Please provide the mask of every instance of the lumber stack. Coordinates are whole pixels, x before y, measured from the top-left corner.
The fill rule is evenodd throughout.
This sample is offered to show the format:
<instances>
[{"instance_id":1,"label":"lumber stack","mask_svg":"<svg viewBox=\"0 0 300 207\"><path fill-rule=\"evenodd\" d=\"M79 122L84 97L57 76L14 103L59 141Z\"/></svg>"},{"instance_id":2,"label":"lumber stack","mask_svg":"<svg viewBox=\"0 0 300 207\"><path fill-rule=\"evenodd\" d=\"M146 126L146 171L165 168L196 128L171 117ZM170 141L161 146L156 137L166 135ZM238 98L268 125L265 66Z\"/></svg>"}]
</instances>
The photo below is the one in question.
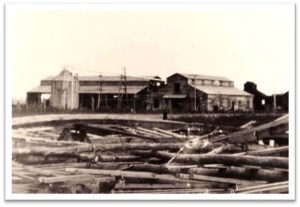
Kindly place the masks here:
<instances>
[{"instance_id":1,"label":"lumber stack","mask_svg":"<svg viewBox=\"0 0 300 207\"><path fill-rule=\"evenodd\" d=\"M288 156L288 146L280 141L288 129L288 115L270 123L255 127L241 127L239 131L225 134L219 128L205 134L191 136L160 128L146 128L139 126L133 127L114 125L84 124L90 142L64 141L60 133L65 129L61 126L57 127L19 128L13 130L13 147L12 154L13 162L12 181L13 193L288 193L288 171L289 167ZM61 141L56 141L60 137Z\"/></svg>"}]
</instances>

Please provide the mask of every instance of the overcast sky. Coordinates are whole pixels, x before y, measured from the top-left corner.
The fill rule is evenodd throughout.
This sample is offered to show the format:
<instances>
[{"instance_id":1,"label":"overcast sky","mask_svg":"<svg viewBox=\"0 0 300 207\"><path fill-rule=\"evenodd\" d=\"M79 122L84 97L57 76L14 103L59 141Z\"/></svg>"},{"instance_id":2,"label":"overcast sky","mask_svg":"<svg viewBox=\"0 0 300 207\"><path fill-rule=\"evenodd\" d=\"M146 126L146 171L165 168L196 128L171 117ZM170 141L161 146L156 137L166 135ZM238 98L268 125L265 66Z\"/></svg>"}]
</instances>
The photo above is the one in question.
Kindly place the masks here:
<instances>
[{"instance_id":1,"label":"overcast sky","mask_svg":"<svg viewBox=\"0 0 300 207\"><path fill-rule=\"evenodd\" d=\"M96 5L72 8L64 7L19 7L15 10L13 6L8 7L7 13L12 16L7 19L8 31L7 46L10 52L6 54L10 62L8 70L12 70L12 97L16 99L25 99L27 91L37 86L42 78L56 75L65 67L81 74L99 75L100 71L103 75L119 75L123 66L127 68L127 74L136 76L155 75L165 78L176 72L210 75L224 76L234 81L237 88L243 89L243 84L247 81L252 81L256 83L259 90L269 95L275 93L283 93L289 90L290 82L289 71L294 71L294 6L290 4L260 4L254 5L242 4L238 5L230 4L203 4L199 6L192 5L185 8L180 5L174 7L166 6L133 8L129 5L125 7L111 8L106 8Z\"/></svg>"}]
</instances>

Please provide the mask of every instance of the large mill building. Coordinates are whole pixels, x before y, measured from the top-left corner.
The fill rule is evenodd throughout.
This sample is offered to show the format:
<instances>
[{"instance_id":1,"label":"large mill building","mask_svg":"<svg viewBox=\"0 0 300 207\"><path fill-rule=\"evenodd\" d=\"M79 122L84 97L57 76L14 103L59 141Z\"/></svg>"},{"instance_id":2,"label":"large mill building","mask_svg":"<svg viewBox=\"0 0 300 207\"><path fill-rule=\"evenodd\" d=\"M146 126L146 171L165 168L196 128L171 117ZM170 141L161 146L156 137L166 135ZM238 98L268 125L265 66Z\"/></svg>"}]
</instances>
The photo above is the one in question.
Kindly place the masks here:
<instances>
[{"instance_id":1,"label":"large mill building","mask_svg":"<svg viewBox=\"0 0 300 207\"><path fill-rule=\"evenodd\" d=\"M195 74L189 74L175 73L167 78L167 82L165 86L158 91L153 95L154 109L166 109L171 112L189 111L204 112L216 112L221 111L225 112L234 111L253 111L253 95L234 87L234 82L224 77L211 76L207 76Z\"/></svg>"},{"instance_id":2,"label":"large mill building","mask_svg":"<svg viewBox=\"0 0 300 207\"><path fill-rule=\"evenodd\" d=\"M79 109L96 110L100 111L106 109L127 109L143 111L150 110L154 111L185 112L218 112L241 111L253 111L253 95L234 87L234 82L224 77L198 75L196 74L186 74L176 73L168 77L166 84L159 76L147 77L117 76L82 76L74 75L67 70L63 70L61 73L54 77L49 77L40 81L40 85L31 90L27 94L27 107L51 107L61 109ZM44 94L48 94L48 99L43 98Z\"/></svg>"},{"instance_id":3,"label":"large mill building","mask_svg":"<svg viewBox=\"0 0 300 207\"><path fill-rule=\"evenodd\" d=\"M118 108L124 108L124 107L140 109L144 110L151 109L152 105L152 101L151 94L164 85L164 81L157 77L142 77L120 76L83 76L73 75L69 70L63 70L61 73L54 77L49 77L42 80L41 81L40 85L27 92L27 107L51 107L61 109L83 109L94 110ZM45 95L46 99L43 98Z\"/></svg>"}]
</instances>

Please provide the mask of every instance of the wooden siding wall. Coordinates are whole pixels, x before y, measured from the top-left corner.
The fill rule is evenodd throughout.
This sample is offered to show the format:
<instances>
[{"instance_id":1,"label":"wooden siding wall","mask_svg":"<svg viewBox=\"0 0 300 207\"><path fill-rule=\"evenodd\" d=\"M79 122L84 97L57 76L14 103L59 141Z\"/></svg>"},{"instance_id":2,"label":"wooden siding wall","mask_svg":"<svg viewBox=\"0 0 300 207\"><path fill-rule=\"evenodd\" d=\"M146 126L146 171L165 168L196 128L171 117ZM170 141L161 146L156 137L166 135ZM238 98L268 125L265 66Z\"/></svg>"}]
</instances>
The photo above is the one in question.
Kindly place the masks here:
<instances>
[{"instance_id":1,"label":"wooden siding wall","mask_svg":"<svg viewBox=\"0 0 300 207\"><path fill-rule=\"evenodd\" d=\"M148 82L150 81L127 81L127 85L130 86L141 86L148 85ZM79 81L80 86L98 86L100 82L100 81ZM119 86L121 80L117 81L101 81L102 85L103 86Z\"/></svg>"},{"instance_id":2,"label":"wooden siding wall","mask_svg":"<svg viewBox=\"0 0 300 207\"><path fill-rule=\"evenodd\" d=\"M249 96L242 96L224 95L208 95L207 104L207 111L214 111L214 106L217 106L219 111L228 111L232 110L232 103L234 103L234 111L239 111L237 110L244 111L252 111L253 109L253 97Z\"/></svg>"},{"instance_id":3,"label":"wooden siding wall","mask_svg":"<svg viewBox=\"0 0 300 207\"><path fill-rule=\"evenodd\" d=\"M75 109L79 107L79 96L78 92L79 88L79 84L78 80L74 79L73 81L53 81L52 88L52 92L50 100L51 100L51 106L56 108L63 109Z\"/></svg>"}]
</instances>

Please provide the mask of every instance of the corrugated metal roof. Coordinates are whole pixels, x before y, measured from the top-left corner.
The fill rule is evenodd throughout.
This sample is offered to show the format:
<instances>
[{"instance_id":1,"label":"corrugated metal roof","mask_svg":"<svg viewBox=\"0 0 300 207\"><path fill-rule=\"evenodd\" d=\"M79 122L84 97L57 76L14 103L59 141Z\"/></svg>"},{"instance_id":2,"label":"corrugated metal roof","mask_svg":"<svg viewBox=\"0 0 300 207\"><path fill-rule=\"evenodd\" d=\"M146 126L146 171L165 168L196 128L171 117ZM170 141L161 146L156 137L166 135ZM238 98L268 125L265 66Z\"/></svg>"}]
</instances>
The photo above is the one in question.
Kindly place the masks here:
<instances>
[{"instance_id":1,"label":"corrugated metal roof","mask_svg":"<svg viewBox=\"0 0 300 207\"><path fill-rule=\"evenodd\" d=\"M187 95L183 94L167 94L163 96L163 98L176 99L183 99L187 97Z\"/></svg>"},{"instance_id":2,"label":"corrugated metal roof","mask_svg":"<svg viewBox=\"0 0 300 207\"><path fill-rule=\"evenodd\" d=\"M120 75L110 76L100 75L94 75L90 76L78 76L78 79L81 81L100 81L98 80L105 81L121 81L121 77ZM73 78L72 73L68 70L63 69L57 76L49 76L42 80L46 81L57 80L72 80ZM161 81L163 82L159 76L142 76L138 77L132 76L126 76L126 80L129 81L147 81L152 80Z\"/></svg>"},{"instance_id":3,"label":"corrugated metal roof","mask_svg":"<svg viewBox=\"0 0 300 207\"><path fill-rule=\"evenodd\" d=\"M195 87L199 90L207 94L213 94L228 95L232 95L249 96L254 96L251 94L241 90L234 87L226 87L210 86L196 85L196 86L189 84L190 86L194 88Z\"/></svg>"},{"instance_id":4,"label":"corrugated metal roof","mask_svg":"<svg viewBox=\"0 0 300 207\"><path fill-rule=\"evenodd\" d=\"M100 91L100 87L98 86L80 86L79 91L79 93L89 93L87 94L94 93L99 93ZM119 92L119 86L102 86L102 90L101 93L106 94L118 94ZM130 94L136 94L147 87L148 86L127 86L127 93Z\"/></svg>"},{"instance_id":5,"label":"corrugated metal roof","mask_svg":"<svg viewBox=\"0 0 300 207\"><path fill-rule=\"evenodd\" d=\"M32 93L49 93L50 95L52 88L52 86L50 85L42 85L38 86L34 88L27 92Z\"/></svg>"},{"instance_id":6,"label":"corrugated metal roof","mask_svg":"<svg viewBox=\"0 0 300 207\"><path fill-rule=\"evenodd\" d=\"M205 75L193 74L189 74L177 73L180 75L185 77L189 79L193 79L206 80L212 80L227 81L231 81L231 80L225 77L217 76L209 76Z\"/></svg>"},{"instance_id":7,"label":"corrugated metal roof","mask_svg":"<svg viewBox=\"0 0 300 207\"><path fill-rule=\"evenodd\" d=\"M121 81L121 77L119 76L104 76L98 77L100 76L79 76L79 80L82 81L100 81L98 80L105 81ZM148 82L150 80L154 80L161 81L163 80L153 77L138 77L126 76L126 80L129 81L143 81Z\"/></svg>"}]
</instances>

